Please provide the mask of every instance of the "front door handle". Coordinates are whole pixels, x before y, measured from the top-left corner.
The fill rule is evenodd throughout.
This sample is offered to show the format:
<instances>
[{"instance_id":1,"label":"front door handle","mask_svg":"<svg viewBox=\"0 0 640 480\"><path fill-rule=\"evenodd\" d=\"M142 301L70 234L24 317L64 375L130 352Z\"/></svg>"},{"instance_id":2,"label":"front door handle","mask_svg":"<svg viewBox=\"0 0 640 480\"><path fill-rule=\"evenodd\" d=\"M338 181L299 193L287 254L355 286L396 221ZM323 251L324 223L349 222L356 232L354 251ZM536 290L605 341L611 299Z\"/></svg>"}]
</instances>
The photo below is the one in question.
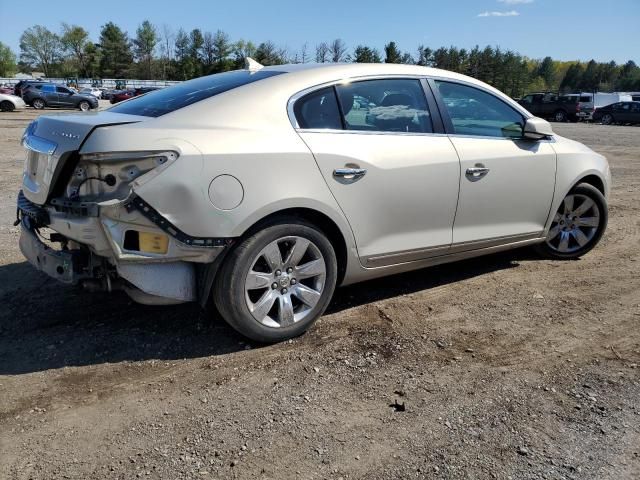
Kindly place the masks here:
<instances>
[{"instance_id":1,"label":"front door handle","mask_svg":"<svg viewBox=\"0 0 640 480\"><path fill-rule=\"evenodd\" d=\"M362 168L338 168L333 171L333 177L339 177L344 178L350 180L356 180L364 176L367 172L367 170Z\"/></svg>"},{"instance_id":2,"label":"front door handle","mask_svg":"<svg viewBox=\"0 0 640 480\"><path fill-rule=\"evenodd\" d=\"M490 169L481 164L477 164L473 167L471 167L466 170L466 174L467 178L471 181L477 181L481 179L489 173Z\"/></svg>"}]
</instances>

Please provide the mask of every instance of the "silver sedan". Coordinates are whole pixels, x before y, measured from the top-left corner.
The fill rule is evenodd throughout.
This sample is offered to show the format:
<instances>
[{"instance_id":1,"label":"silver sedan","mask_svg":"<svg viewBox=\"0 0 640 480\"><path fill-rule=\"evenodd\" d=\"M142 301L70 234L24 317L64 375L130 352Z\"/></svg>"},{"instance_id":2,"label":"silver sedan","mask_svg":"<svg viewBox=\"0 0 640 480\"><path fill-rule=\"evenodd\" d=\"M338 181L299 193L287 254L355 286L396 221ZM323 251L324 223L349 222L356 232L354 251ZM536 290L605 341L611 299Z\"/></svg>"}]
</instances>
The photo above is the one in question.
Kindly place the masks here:
<instances>
[{"instance_id":1,"label":"silver sedan","mask_svg":"<svg viewBox=\"0 0 640 480\"><path fill-rule=\"evenodd\" d=\"M284 65L264 68L250 60L246 69L199 78L117 104L104 112L43 116L29 126L22 140L28 154L18 204L22 226L20 245L25 256L37 267L63 282L108 290L122 289L139 303L158 304L213 300L222 316L239 332L258 341L275 342L301 334L324 312L337 286L518 247L533 246L545 257L574 260L595 247L606 228L610 173L606 159L585 146L556 135L548 122L534 117L507 96L482 82L459 74L418 66L380 64ZM36 233L43 226L58 233L50 237L63 248L50 249Z\"/></svg>"}]
</instances>

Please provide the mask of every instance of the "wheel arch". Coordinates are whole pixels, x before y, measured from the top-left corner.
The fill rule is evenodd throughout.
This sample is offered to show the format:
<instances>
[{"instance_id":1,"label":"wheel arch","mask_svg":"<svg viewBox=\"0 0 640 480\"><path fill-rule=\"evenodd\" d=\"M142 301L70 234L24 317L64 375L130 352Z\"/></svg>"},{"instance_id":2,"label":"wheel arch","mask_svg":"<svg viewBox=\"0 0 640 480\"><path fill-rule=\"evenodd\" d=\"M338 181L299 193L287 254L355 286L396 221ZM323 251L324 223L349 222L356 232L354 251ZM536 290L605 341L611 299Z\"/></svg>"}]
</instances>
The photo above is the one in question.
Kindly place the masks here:
<instances>
[{"instance_id":1,"label":"wheel arch","mask_svg":"<svg viewBox=\"0 0 640 480\"><path fill-rule=\"evenodd\" d=\"M605 187L604 180L595 174L590 174L577 180L571 188L575 188L578 184L584 183L588 184L599 190L605 197L607 193Z\"/></svg>"},{"instance_id":2,"label":"wheel arch","mask_svg":"<svg viewBox=\"0 0 640 480\"><path fill-rule=\"evenodd\" d=\"M346 272L348 259L348 252L347 241L342 231L336 222L327 215L315 209L304 207L295 207L291 208L285 208L271 213L257 221L248 228L243 235L244 238L282 219L299 219L311 224L321 230L328 238L335 250L338 269L338 273L337 284L339 285L344 278Z\"/></svg>"}]
</instances>

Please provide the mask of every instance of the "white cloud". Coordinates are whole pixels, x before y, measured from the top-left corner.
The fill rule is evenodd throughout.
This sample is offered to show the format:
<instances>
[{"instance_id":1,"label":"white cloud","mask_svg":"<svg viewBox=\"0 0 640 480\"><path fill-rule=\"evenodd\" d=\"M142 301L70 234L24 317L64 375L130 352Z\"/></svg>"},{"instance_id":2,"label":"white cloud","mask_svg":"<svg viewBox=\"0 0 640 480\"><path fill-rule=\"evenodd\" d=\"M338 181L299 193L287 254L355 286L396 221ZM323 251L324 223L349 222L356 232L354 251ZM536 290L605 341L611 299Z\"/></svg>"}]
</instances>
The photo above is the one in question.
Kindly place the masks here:
<instances>
[{"instance_id":1,"label":"white cloud","mask_svg":"<svg viewBox=\"0 0 640 480\"><path fill-rule=\"evenodd\" d=\"M513 10L509 11L486 11L482 13L478 14L478 17L509 17L520 16L519 12L515 11L516 10Z\"/></svg>"},{"instance_id":2,"label":"white cloud","mask_svg":"<svg viewBox=\"0 0 640 480\"><path fill-rule=\"evenodd\" d=\"M508 5L516 5L529 4L534 3L534 0L498 0L499 3L502 3Z\"/></svg>"}]
</instances>

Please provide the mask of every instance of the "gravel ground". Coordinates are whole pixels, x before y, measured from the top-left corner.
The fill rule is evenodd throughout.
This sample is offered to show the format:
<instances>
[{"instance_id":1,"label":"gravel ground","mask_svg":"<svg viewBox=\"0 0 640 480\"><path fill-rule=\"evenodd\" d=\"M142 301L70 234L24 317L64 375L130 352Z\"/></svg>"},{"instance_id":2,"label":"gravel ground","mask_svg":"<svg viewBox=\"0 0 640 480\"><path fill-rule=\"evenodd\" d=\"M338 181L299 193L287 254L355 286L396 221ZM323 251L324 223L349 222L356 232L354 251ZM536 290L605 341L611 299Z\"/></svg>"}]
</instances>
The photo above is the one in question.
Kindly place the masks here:
<instances>
[{"instance_id":1,"label":"gravel ground","mask_svg":"<svg viewBox=\"0 0 640 480\"><path fill-rule=\"evenodd\" d=\"M0 114L0 448L0 479L168 478L355 479L443 478L552 479L640 479L640 277L638 273L640 227L640 128L576 124L553 125L558 133L585 143L610 158L614 178L609 227L600 246L578 262L558 262L538 260L528 249L424 270L339 289L329 311L307 335L286 343L265 347L245 342L220 320L192 305L160 308L135 305L123 294L87 294L55 283L26 264L17 248L18 228L12 227L23 156L18 141L34 110Z\"/></svg>"}]
</instances>

